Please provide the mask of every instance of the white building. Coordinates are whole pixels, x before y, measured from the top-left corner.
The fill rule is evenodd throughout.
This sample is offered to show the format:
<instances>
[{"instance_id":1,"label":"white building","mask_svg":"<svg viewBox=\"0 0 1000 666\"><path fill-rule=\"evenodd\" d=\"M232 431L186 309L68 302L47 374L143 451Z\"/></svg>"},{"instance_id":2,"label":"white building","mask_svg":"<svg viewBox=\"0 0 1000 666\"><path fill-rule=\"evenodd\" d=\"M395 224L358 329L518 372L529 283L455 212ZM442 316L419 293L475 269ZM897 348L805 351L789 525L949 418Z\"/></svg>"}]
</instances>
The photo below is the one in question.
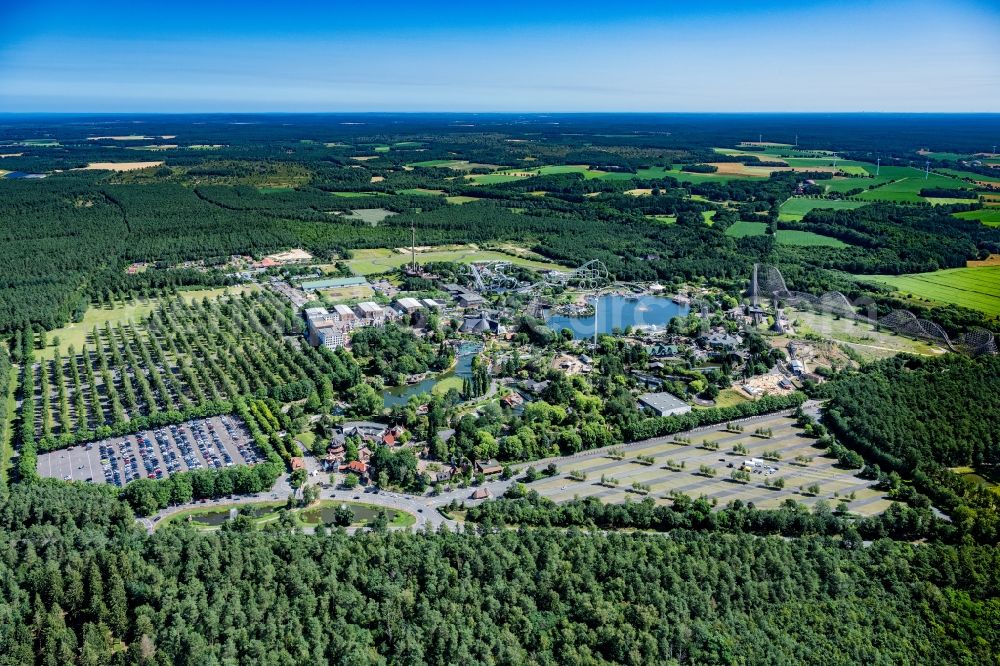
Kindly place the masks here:
<instances>
[{"instance_id":1,"label":"white building","mask_svg":"<svg viewBox=\"0 0 1000 666\"><path fill-rule=\"evenodd\" d=\"M691 411L692 407L670 393L662 392L656 393L647 393L639 396L638 401L640 406L654 411L657 415L663 417L684 414Z\"/></svg>"}]
</instances>

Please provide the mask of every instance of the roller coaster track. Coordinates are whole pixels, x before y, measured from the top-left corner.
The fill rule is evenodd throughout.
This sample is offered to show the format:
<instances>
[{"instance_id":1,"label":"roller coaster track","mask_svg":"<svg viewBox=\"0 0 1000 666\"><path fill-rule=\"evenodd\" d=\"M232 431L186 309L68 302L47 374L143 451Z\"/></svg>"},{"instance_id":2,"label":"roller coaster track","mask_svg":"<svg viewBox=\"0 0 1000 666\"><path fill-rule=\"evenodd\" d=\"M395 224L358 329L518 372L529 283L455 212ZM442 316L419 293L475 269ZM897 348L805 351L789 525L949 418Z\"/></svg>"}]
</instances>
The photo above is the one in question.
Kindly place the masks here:
<instances>
[{"instance_id":1,"label":"roller coaster track","mask_svg":"<svg viewBox=\"0 0 1000 666\"><path fill-rule=\"evenodd\" d=\"M994 334L986 329L972 329L953 341L941 326L932 321L919 318L908 310L893 310L883 317L879 317L872 308L871 315L862 314L841 292L833 291L817 296L802 292L790 291L779 269L773 265L755 264L747 294L756 307L761 299L780 300L792 305L806 305L818 310L866 322L908 337L931 341L943 345L952 351L965 353L973 356L999 353Z\"/></svg>"}]
</instances>

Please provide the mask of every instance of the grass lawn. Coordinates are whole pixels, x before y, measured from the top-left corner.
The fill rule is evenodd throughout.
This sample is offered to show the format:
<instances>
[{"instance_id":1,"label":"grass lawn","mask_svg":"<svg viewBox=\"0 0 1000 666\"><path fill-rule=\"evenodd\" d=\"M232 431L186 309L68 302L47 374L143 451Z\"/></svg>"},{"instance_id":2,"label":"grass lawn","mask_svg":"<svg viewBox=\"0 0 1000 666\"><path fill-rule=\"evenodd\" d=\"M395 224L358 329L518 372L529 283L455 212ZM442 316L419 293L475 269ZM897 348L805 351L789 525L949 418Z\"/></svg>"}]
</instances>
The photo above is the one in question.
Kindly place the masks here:
<instances>
[{"instance_id":1,"label":"grass lawn","mask_svg":"<svg viewBox=\"0 0 1000 666\"><path fill-rule=\"evenodd\" d=\"M1000 266L985 266L981 267L945 269L929 273L894 276L858 276L863 279L881 282L891 286L901 293L937 303L950 303L981 311L991 315L1000 315Z\"/></svg>"},{"instance_id":2,"label":"grass lawn","mask_svg":"<svg viewBox=\"0 0 1000 666\"><path fill-rule=\"evenodd\" d=\"M775 237L778 243L787 245L808 246L816 246L840 248L849 246L838 239L806 231L794 230L778 230Z\"/></svg>"},{"instance_id":3,"label":"grass lawn","mask_svg":"<svg viewBox=\"0 0 1000 666\"><path fill-rule=\"evenodd\" d=\"M741 238L749 236L758 236L766 234L767 224L762 222L749 222L740 220L734 223L725 230L726 235L736 238Z\"/></svg>"},{"instance_id":4,"label":"grass lawn","mask_svg":"<svg viewBox=\"0 0 1000 666\"><path fill-rule=\"evenodd\" d=\"M703 221L710 226L714 224L714 218L717 212L716 210L707 210L702 212Z\"/></svg>"},{"instance_id":5,"label":"grass lawn","mask_svg":"<svg viewBox=\"0 0 1000 666\"><path fill-rule=\"evenodd\" d=\"M977 220L987 226L996 227L1000 227L1000 207L988 207L982 209L957 213L954 213L953 216L961 219L972 220Z\"/></svg>"},{"instance_id":6,"label":"grass lawn","mask_svg":"<svg viewBox=\"0 0 1000 666\"><path fill-rule=\"evenodd\" d=\"M307 451L310 450L316 439L316 434L310 431L306 431L295 435L294 439L298 440L303 446Z\"/></svg>"},{"instance_id":7,"label":"grass lawn","mask_svg":"<svg viewBox=\"0 0 1000 666\"><path fill-rule=\"evenodd\" d=\"M313 527L322 522L321 511L345 504L355 514L352 526L364 526L379 512L385 510L390 520L389 525L395 527L407 527L416 524L416 516L407 512L383 507L372 504L334 499L320 501L306 508L296 508L291 510L291 514L299 524L308 527ZM219 525L209 525L199 521L199 517L216 517L220 514L227 514L232 509L256 509L260 514L251 518L252 522L258 526L276 521L280 516L280 511L287 503L283 501L265 501L243 504L237 503L218 505L197 505L174 514L156 525L156 530L168 524L184 523L190 520L200 530L211 531L219 529Z\"/></svg>"},{"instance_id":8,"label":"grass lawn","mask_svg":"<svg viewBox=\"0 0 1000 666\"><path fill-rule=\"evenodd\" d=\"M789 309L789 319L798 322L795 328L797 335L815 334L821 337L850 347L867 360L873 360L890 357L902 352L931 356L938 355L946 351L927 342L906 337L887 330L876 330L872 325L859 321L841 317L828 313L821 313L798 309Z\"/></svg>"},{"instance_id":9,"label":"grass lawn","mask_svg":"<svg viewBox=\"0 0 1000 666\"><path fill-rule=\"evenodd\" d=\"M779 209L779 220L786 221L799 221L809 212L815 209L826 209L843 210L857 208L867 204L861 201L830 199L823 199L803 197L792 197L784 202Z\"/></svg>"},{"instance_id":10,"label":"grass lawn","mask_svg":"<svg viewBox=\"0 0 1000 666\"><path fill-rule=\"evenodd\" d=\"M159 303L158 299L139 299L131 302L111 308L103 307L92 307L88 309L81 322L72 322L60 328L55 329L47 333L48 346L43 350L35 350L36 359L52 359L56 348L53 342L58 336L60 353L65 356L68 352L68 347L72 345L77 352L87 343L89 335L94 327L102 328L109 321L113 326L120 322L137 321L151 312ZM246 290L257 288L248 286L210 289L180 290L179 294L189 301L206 297L213 298L229 293L238 294Z\"/></svg>"},{"instance_id":11,"label":"grass lawn","mask_svg":"<svg viewBox=\"0 0 1000 666\"><path fill-rule=\"evenodd\" d=\"M469 246L457 248L436 250L417 253L417 263L426 263L434 261L446 261L470 263L477 261L505 261L542 270L561 269L565 267L542 260L527 258L492 250L482 250ZM355 273L365 275L379 273L404 265L410 261L410 255L383 248L358 250L354 251L354 258L346 262Z\"/></svg>"},{"instance_id":12,"label":"grass lawn","mask_svg":"<svg viewBox=\"0 0 1000 666\"><path fill-rule=\"evenodd\" d=\"M747 401L748 400L742 393L735 389L730 388L720 390L720 391L715 400L715 407L718 408L730 407Z\"/></svg>"},{"instance_id":13,"label":"grass lawn","mask_svg":"<svg viewBox=\"0 0 1000 666\"><path fill-rule=\"evenodd\" d=\"M463 378L454 375L443 379L434 384L432 388L432 393L439 395L445 394L453 388L461 392L463 384Z\"/></svg>"},{"instance_id":14,"label":"grass lawn","mask_svg":"<svg viewBox=\"0 0 1000 666\"><path fill-rule=\"evenodd\" d=\"M665 224L672 224L676 223L677 219L675 216L663 215L646 215L645 218L652 220Z\"/></svg>"}]
</instances>

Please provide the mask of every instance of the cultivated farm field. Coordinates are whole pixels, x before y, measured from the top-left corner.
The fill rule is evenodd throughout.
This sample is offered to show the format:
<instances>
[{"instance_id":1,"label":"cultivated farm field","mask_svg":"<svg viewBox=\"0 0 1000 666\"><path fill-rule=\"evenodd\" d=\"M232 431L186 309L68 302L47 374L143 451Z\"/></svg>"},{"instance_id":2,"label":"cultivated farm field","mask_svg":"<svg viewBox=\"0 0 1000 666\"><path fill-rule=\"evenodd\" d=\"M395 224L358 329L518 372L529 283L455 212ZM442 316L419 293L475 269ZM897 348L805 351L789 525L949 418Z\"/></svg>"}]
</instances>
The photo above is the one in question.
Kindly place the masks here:
<instances>
[{"instance_id":1,"label":"cultivated farm field","mask_svg":"<svg viewBox=\"0 0 1000 666\"><path fill-rule=\"evenodd\" d=\"M859 208L868 202L861 201L834 199L824 199L804 197L792 197L784 202L780 207L779 220L795 221L800 220L809 212L815 209L824 209L845 210Z\"/></svg>"},{"instance_id":2,"label":"cultivated farm field","mask_svg":"<svg viewBox=\"0 0 1000 666\"><path fill-rule=\"evenodd\" d=\"M952 214L957 218L969 220L977 220L987 226L996 227L1000 227L1000 207L987 207L977 210L962 212Z\"/></svg>"},{"instance_id":3,"label":"cultivated farm field","mask_svg":"<svg viewBox=\"0 0 1000 666\"><path fill-rule=\"evenodd\" d=\"M992 315L1000 315L1000 266L985 266L981 267L946 269L929 273L894 276L874 276L868 279L885 283L895 288L899 292L937 303L950 303L982 311Z\"/></svg>"}]
</instances>

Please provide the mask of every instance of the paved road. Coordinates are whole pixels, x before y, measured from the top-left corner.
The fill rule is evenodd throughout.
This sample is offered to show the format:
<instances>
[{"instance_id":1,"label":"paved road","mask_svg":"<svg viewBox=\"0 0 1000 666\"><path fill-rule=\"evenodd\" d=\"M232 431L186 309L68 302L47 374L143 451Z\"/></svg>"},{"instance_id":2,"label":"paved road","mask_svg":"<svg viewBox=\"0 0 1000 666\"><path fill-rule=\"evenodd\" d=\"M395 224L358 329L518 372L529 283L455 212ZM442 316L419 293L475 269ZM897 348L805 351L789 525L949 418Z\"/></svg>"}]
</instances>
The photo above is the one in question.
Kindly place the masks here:
<instances>
[{"instance_id":1,"label":"paved road","mask_svg":"<svg viewBox=\"0 0 1000 666\"><path fill-rule=\"evenodd\" d=\"M454 501L463 502L469 507L485 500L472 500L471 495L476 488L457 489L434 496L384 492L365 492L360 488L353 491L331 488L321 489L320 498L360 502L408 512L417 517L417 527L428 527L436 529L444 524L456 525L456 522L444 518L437 510ZM229 506L285 499L292 493L288 475L283 475L276 483L272 490L254 495L244 496L233 499L228 498L168 508L140 521L151 533L157 523L178 512L195 506L208 508L223 505ZM635 442L582 452L569 456L552 457L520 464L524 466L531 465L540 470L552 462L562 469L573 462L606 455L610 448L619 448L625 452L673 440L674 434ZM485 482L481 487L488 489L493 497L500 497L517 479L496 479ZM735 421L744 424L778 416L788 416L795 410L785 410ZM820 402L809 401L803 405L803 411L817 417ZM688 430L684 435L717 430L718 424Z\"/></svg>"}]
</instances>

